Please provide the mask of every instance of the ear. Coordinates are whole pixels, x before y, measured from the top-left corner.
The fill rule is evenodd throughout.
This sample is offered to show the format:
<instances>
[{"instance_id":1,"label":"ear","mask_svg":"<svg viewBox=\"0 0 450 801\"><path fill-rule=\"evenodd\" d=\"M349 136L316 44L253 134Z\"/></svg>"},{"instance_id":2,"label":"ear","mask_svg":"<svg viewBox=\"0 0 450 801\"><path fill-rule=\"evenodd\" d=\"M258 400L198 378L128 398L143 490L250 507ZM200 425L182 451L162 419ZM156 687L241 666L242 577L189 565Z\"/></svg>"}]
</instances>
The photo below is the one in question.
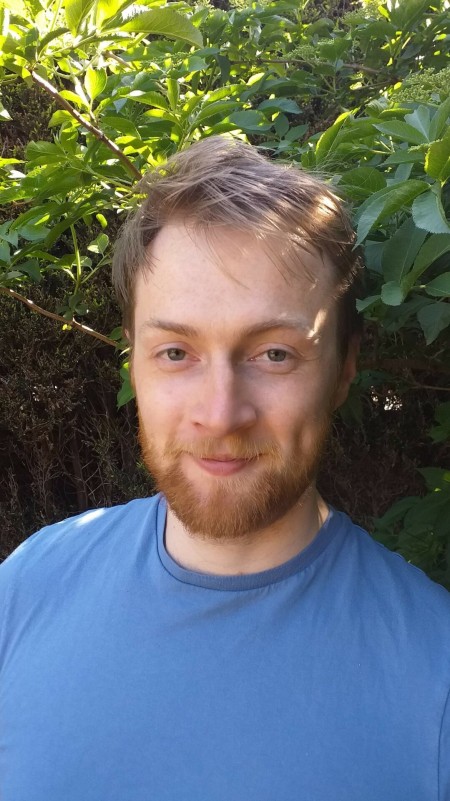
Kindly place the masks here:
<instances>
[{"instance_id":1,"label":"ear","mask_svg":"<svg viewBox=\"0 0 450 801\"><path fill-rule=\"evenodd\" d=\"M357 371L357 361L360 349L361 338L359 334L354 334L350 340L347 354L341 369L337 384L333 409L334 411L344 403L348 395L350 386L356 375Z\"/></svg>"}]
</instances>

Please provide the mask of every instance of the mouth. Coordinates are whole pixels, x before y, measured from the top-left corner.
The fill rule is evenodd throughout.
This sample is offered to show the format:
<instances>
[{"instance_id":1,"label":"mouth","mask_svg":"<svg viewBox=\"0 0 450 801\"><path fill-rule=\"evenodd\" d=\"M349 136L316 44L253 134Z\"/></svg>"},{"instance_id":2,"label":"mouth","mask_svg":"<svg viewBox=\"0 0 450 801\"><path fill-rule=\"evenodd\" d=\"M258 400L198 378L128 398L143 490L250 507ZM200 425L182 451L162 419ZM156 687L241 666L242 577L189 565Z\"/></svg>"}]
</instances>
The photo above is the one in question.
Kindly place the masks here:
<instances>
[{"instance_id":1,"label":"mouth","mask_svg":"<svg viewBox=\"0 0 450 801\"><path fill-rule=\"evenodd\" d=\"M231 475L240 471L255 461L257 457L249 458L235 458L231 456L223 454L217 454L212 457L205 458L193 457L195 462L206 472L212 475L221 476L226 476Z\"/></svg>"}]
</instances>

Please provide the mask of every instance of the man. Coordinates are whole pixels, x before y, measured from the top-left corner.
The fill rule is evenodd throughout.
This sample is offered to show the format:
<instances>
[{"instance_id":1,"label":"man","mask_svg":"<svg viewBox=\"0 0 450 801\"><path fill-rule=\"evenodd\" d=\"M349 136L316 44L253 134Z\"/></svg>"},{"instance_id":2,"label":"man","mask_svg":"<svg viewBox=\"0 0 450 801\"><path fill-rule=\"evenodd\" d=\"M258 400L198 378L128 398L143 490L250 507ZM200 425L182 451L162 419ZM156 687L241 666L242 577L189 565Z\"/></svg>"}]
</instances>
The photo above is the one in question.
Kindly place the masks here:
<instances>
[{"instance_id":1,"label":"man","mask_svg":"<svg viewBox=\"0 0 450 801\"><path fill-rule=\"evenodd\" d=\"M323 183L297 169L268 161L253 148L231 140L215 138L199 142L142 181L143 204L126 225L115 252L114 277L130 342L143 456L160 494L118 507L85 513L33 535L0 569L2 632L0 643L0 798L4 801L368 801L450 801L450 601L447 593L397 556L384 549L318 496L314 478L334 410L344 401L354 374L360 329L354 302L358 266L351 228L341 202Z\"/></svg>"}]
</instances>

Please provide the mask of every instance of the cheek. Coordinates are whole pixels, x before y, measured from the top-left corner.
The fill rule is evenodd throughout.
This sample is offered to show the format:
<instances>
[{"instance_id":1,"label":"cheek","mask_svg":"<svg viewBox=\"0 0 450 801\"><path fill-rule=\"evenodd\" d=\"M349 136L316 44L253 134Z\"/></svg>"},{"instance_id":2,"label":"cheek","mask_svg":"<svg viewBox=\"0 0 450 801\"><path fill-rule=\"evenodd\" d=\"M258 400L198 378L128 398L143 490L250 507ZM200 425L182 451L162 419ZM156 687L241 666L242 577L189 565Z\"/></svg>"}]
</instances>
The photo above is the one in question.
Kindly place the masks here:
<instances>
[{"instance_id":1,"label":"cheek","mask_svg":"<svg viewBox=\"0 0 450 801\"><path fill-rule=\"evenodd\" d=\"M314 386L313 382L300 386L295 386L287 393L279 393L277 401L273 404L270 415L265 419L270 418L274 432L279 440L284 441L288 447L294 447L300 445L307 449L313 447L322 434L328 427L331 418L332 400L330 387L321 385Z\"/></svg>"},{"instance_id":2,"label":"cheek","mask_svg":"<svg viewBox=\"0 0 450 801\"><path fill-rule=\"evenodd\" d=\"M140 423L144 429L147 436L151 436L155 443L162 443L177 436L183 417L183 394L174 391L166 385L156 384L150 377L139 381L139 376L136 376L136 400Z\"/></svg>"}]
</instances>

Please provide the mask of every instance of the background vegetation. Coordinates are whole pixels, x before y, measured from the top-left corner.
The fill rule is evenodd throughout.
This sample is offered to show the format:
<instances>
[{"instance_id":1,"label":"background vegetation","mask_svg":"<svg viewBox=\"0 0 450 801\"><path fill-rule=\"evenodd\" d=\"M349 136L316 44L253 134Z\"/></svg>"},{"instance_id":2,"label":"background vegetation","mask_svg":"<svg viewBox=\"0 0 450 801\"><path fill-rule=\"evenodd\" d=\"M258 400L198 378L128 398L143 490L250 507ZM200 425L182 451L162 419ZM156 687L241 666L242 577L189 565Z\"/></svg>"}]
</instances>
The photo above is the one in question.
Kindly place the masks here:
<instances>
[{"instance_id":1,"label":"background vegetation","mask_svg":"<svg viewBox=\"0 0 450 801\"><path fill-rule=\"evenodd\" d=\"M293 161L326 174L331 184L348 196L366 261L364 294L359 303L367 322L360 372L335 428L319 483L326 497L388 545L450 587L450 404L449 389L450 359L450 179L450 12L444 0L396 0L356 3L306 0L185 2L110 0L0 0L0 293L1 349L0 448L3 557L37 527L91 506L120 502L151 489L135 445L135 418L119 315L109 282L110 246L125 215L135 202L133 186L138 176L190 142L217 133L233 133L265 149L272 158Z\"/></svg>"}]
</instances>

